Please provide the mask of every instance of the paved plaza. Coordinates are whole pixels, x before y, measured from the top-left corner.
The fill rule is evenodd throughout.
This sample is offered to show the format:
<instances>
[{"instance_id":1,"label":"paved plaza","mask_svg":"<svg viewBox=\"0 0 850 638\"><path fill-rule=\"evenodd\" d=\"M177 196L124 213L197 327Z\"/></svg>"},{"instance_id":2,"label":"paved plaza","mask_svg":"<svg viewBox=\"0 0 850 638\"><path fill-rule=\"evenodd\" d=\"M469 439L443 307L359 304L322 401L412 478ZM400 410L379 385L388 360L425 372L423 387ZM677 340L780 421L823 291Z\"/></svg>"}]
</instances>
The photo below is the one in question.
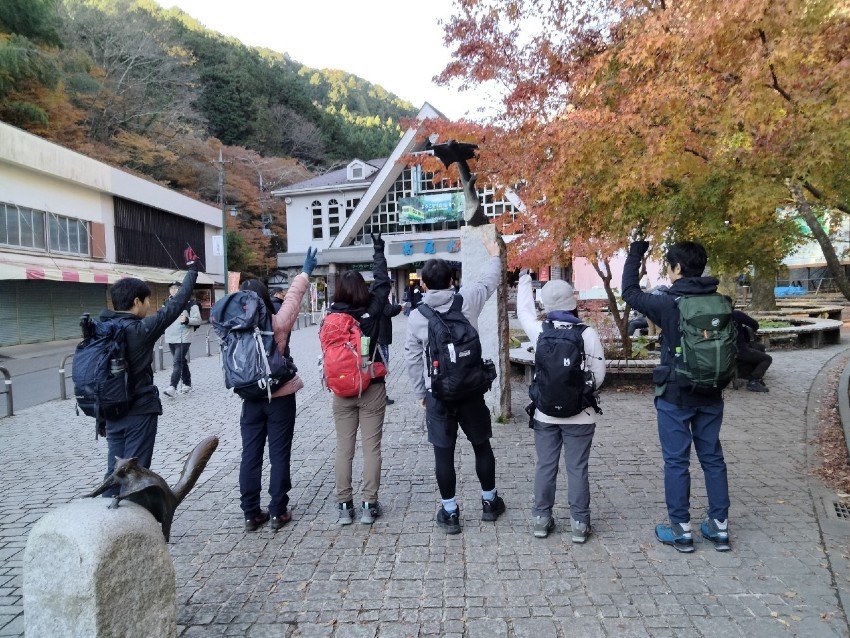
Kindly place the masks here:
<instances>
[{"instance_id":1,"label":"paved plaza","mask_svg":"<svg viewBox=\"0 0 850 638\"><path fill-rule=\"evenodd\" d=\"M292 462L292 522L278 532L244 533L238 490L240 400L225 393L217 356L192 360L193 393L165 401L152 468L174 484L186 454L205 436L216 433L222 442L197 486L178 510L169 544L177 572L178 635L364 638L444 636L471 638L514 637L674 636L821 637L850 635L843 602L848 601L850 521L836 517L835 496L811 475L815 414L828 380L850 360L849 342L816 350L777 352L767 378L770 394L728 390L722 438L729 468L732 552L719 553L695 534L696 553L683 555L654 541L653 526L665 519L661 463L651 391L605 391L591 459L593 537L582 547L570 543L563 467L558 482L557 530L546 540L532 537L530 517L535 459L533 436L523 412L527 391L518 375L513 385L514 421L493 426L498 488L508 512L495 523L483 523L471 446L463 439L458 448L458 484L463 534L448 537L433 521L438 505L432 453L424 432L424 416L411 395L402 359L405 317L397 319L388 390L397 403L388 408L383 442L382 517L372 526L337 527L333 469L335 440L329 396L319 383L317 327L293 332L292 350L306 386L297 396L298 412ZM41 516L99 484L105 466L106 440L95 441L93 420L75 415L72 401L52 401L0 421L0 636L23 635L22 557L28 531ZM706 507L704 484L698 466L692 480L692 517L699 522ZM155 376L160 389L167 385L168 370ZM354 477L361 469L358 449Z\"/></svg>"}]
</instances>

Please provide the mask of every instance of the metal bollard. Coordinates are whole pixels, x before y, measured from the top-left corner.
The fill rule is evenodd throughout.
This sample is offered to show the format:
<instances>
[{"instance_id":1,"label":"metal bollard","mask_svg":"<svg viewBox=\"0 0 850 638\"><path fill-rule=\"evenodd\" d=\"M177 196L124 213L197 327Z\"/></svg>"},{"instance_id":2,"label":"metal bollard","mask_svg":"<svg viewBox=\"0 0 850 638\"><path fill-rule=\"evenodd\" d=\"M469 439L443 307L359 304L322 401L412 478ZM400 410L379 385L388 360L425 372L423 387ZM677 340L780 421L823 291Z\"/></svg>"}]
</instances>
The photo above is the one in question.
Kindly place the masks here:
<instances>
[{"instance_id":1,"label":"metal bollard","mask_svg":"<svg viewBox=\"0 0 850 638\"><path fill-rule=\"evenodd\" d=\"M159 370L161 371L165 369L164 364L164 335L160 340L158 346L159 354L158 358L159 362Z\"/></svg>"},{"instance_id":2,"label":"metal bollard","mask_svg":"<svg viewBox=\"0 0 850 638\"><path fill-rule=\"evenodd\" d=\"M65 374L66 370L66 363L69 358L73 356L73 352L64 356L60 363L59 370L60 400L67 400L66 382L66 378Z\"/></svg>"},{"instance_id":3,"label":"metal bollard","mask_svg":"<svg viewBox=\"0 0 850 638\"><path fill-rule=\"evenodd\" d=\"M13 406L12 383L11 376L9 372L6 368L0 367L0 373L5 377L6 407L7 405L6 416L14 416Z\"/></svg>"}]
</instances>

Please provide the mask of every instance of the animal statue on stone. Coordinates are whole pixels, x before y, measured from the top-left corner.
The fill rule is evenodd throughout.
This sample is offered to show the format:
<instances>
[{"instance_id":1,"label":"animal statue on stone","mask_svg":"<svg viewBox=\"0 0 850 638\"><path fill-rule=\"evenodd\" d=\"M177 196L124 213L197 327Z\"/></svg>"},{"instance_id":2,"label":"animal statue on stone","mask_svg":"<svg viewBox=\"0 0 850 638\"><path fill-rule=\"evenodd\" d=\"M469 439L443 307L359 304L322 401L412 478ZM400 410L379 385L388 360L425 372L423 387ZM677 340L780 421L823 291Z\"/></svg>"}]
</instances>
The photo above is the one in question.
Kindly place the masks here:
<instances>
[{"instance_id":1,"label":"animal statue on stone","mask_svg":"<svg viewBox=\"0 0 850 638\"><path fill-rule=\"evenodd\" d=\"M218 437L210 436L201 441L189 455L185 462L177 483L172 488L156 473L140 465L136 458L122 459L117 457L113 473L105 479L103 483L85 497L95 497L102 494L111 487L120 486L119 494L113 497L109 509L116 509L121 501L125 499L140 505L150 512L161 525L165 541L170 541L170 531L176 509L196 483L219 443Z\"/></svg>"}]
</instances>

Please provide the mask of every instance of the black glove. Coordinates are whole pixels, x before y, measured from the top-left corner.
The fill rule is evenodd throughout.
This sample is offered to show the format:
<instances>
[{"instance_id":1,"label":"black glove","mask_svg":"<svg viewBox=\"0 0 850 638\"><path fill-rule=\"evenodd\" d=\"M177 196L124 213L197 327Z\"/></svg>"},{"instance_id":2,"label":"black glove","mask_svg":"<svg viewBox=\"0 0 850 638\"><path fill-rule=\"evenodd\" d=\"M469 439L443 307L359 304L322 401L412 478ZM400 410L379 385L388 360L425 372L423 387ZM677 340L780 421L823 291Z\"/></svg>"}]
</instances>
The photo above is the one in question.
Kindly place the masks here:
<instances>
[{"instance_id":1,"label":"black glove","mask_svg":"<svg viewBox=\"0 0 850 638\"><path fill-rule=\"evenodd\" d=\"M385 247L385 241L382 239L380 231L376 234L374 233L370 233L375 250L383 251Z\"/></svg>"},{"instance_id":2,"label":"black glove","mask_svg":"<svg viewBox=\"0 0 850 638\"><path fill-rule=\"evenodd\" d=\"M641 240L642 241L632 241L630 248L630 253L642 256L648 251L649 247L649 242Z\"/></svg>"}]
</instances>

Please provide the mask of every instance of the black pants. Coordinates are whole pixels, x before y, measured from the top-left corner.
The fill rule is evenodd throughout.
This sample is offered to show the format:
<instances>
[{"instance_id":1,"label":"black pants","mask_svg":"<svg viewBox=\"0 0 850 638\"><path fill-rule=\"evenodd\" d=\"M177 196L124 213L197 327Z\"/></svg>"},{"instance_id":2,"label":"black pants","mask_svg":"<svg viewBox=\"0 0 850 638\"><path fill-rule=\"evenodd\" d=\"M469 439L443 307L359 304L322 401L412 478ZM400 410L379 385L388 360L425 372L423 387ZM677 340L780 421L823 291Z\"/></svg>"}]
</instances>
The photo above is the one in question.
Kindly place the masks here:
<instances>
[{"instance_id":1,"label":"black pants","mask_svg":"<svg viewBox=\"0 0 850 638\"><path fill-rule=\"evenodd\" d=\"M169 347L173 356L173 368L170 381L171 386L177 388L182 378L183 385L191 387L191 376L187 359L187 355L191 343L168 343Z\"/></svg>"},{"instance_id":2,"label":"black pants","mask_svg":"<svg viewBox=\"0 0 850 638\"><path fill-rule=\"evenodd\" d=\"M738 351L737 360L740 363L745 363L753 366L752 371L749 375L751 379L761 380L772 362L772 356L755 349L747 348Z\"/></svg>"}]
</instances>

